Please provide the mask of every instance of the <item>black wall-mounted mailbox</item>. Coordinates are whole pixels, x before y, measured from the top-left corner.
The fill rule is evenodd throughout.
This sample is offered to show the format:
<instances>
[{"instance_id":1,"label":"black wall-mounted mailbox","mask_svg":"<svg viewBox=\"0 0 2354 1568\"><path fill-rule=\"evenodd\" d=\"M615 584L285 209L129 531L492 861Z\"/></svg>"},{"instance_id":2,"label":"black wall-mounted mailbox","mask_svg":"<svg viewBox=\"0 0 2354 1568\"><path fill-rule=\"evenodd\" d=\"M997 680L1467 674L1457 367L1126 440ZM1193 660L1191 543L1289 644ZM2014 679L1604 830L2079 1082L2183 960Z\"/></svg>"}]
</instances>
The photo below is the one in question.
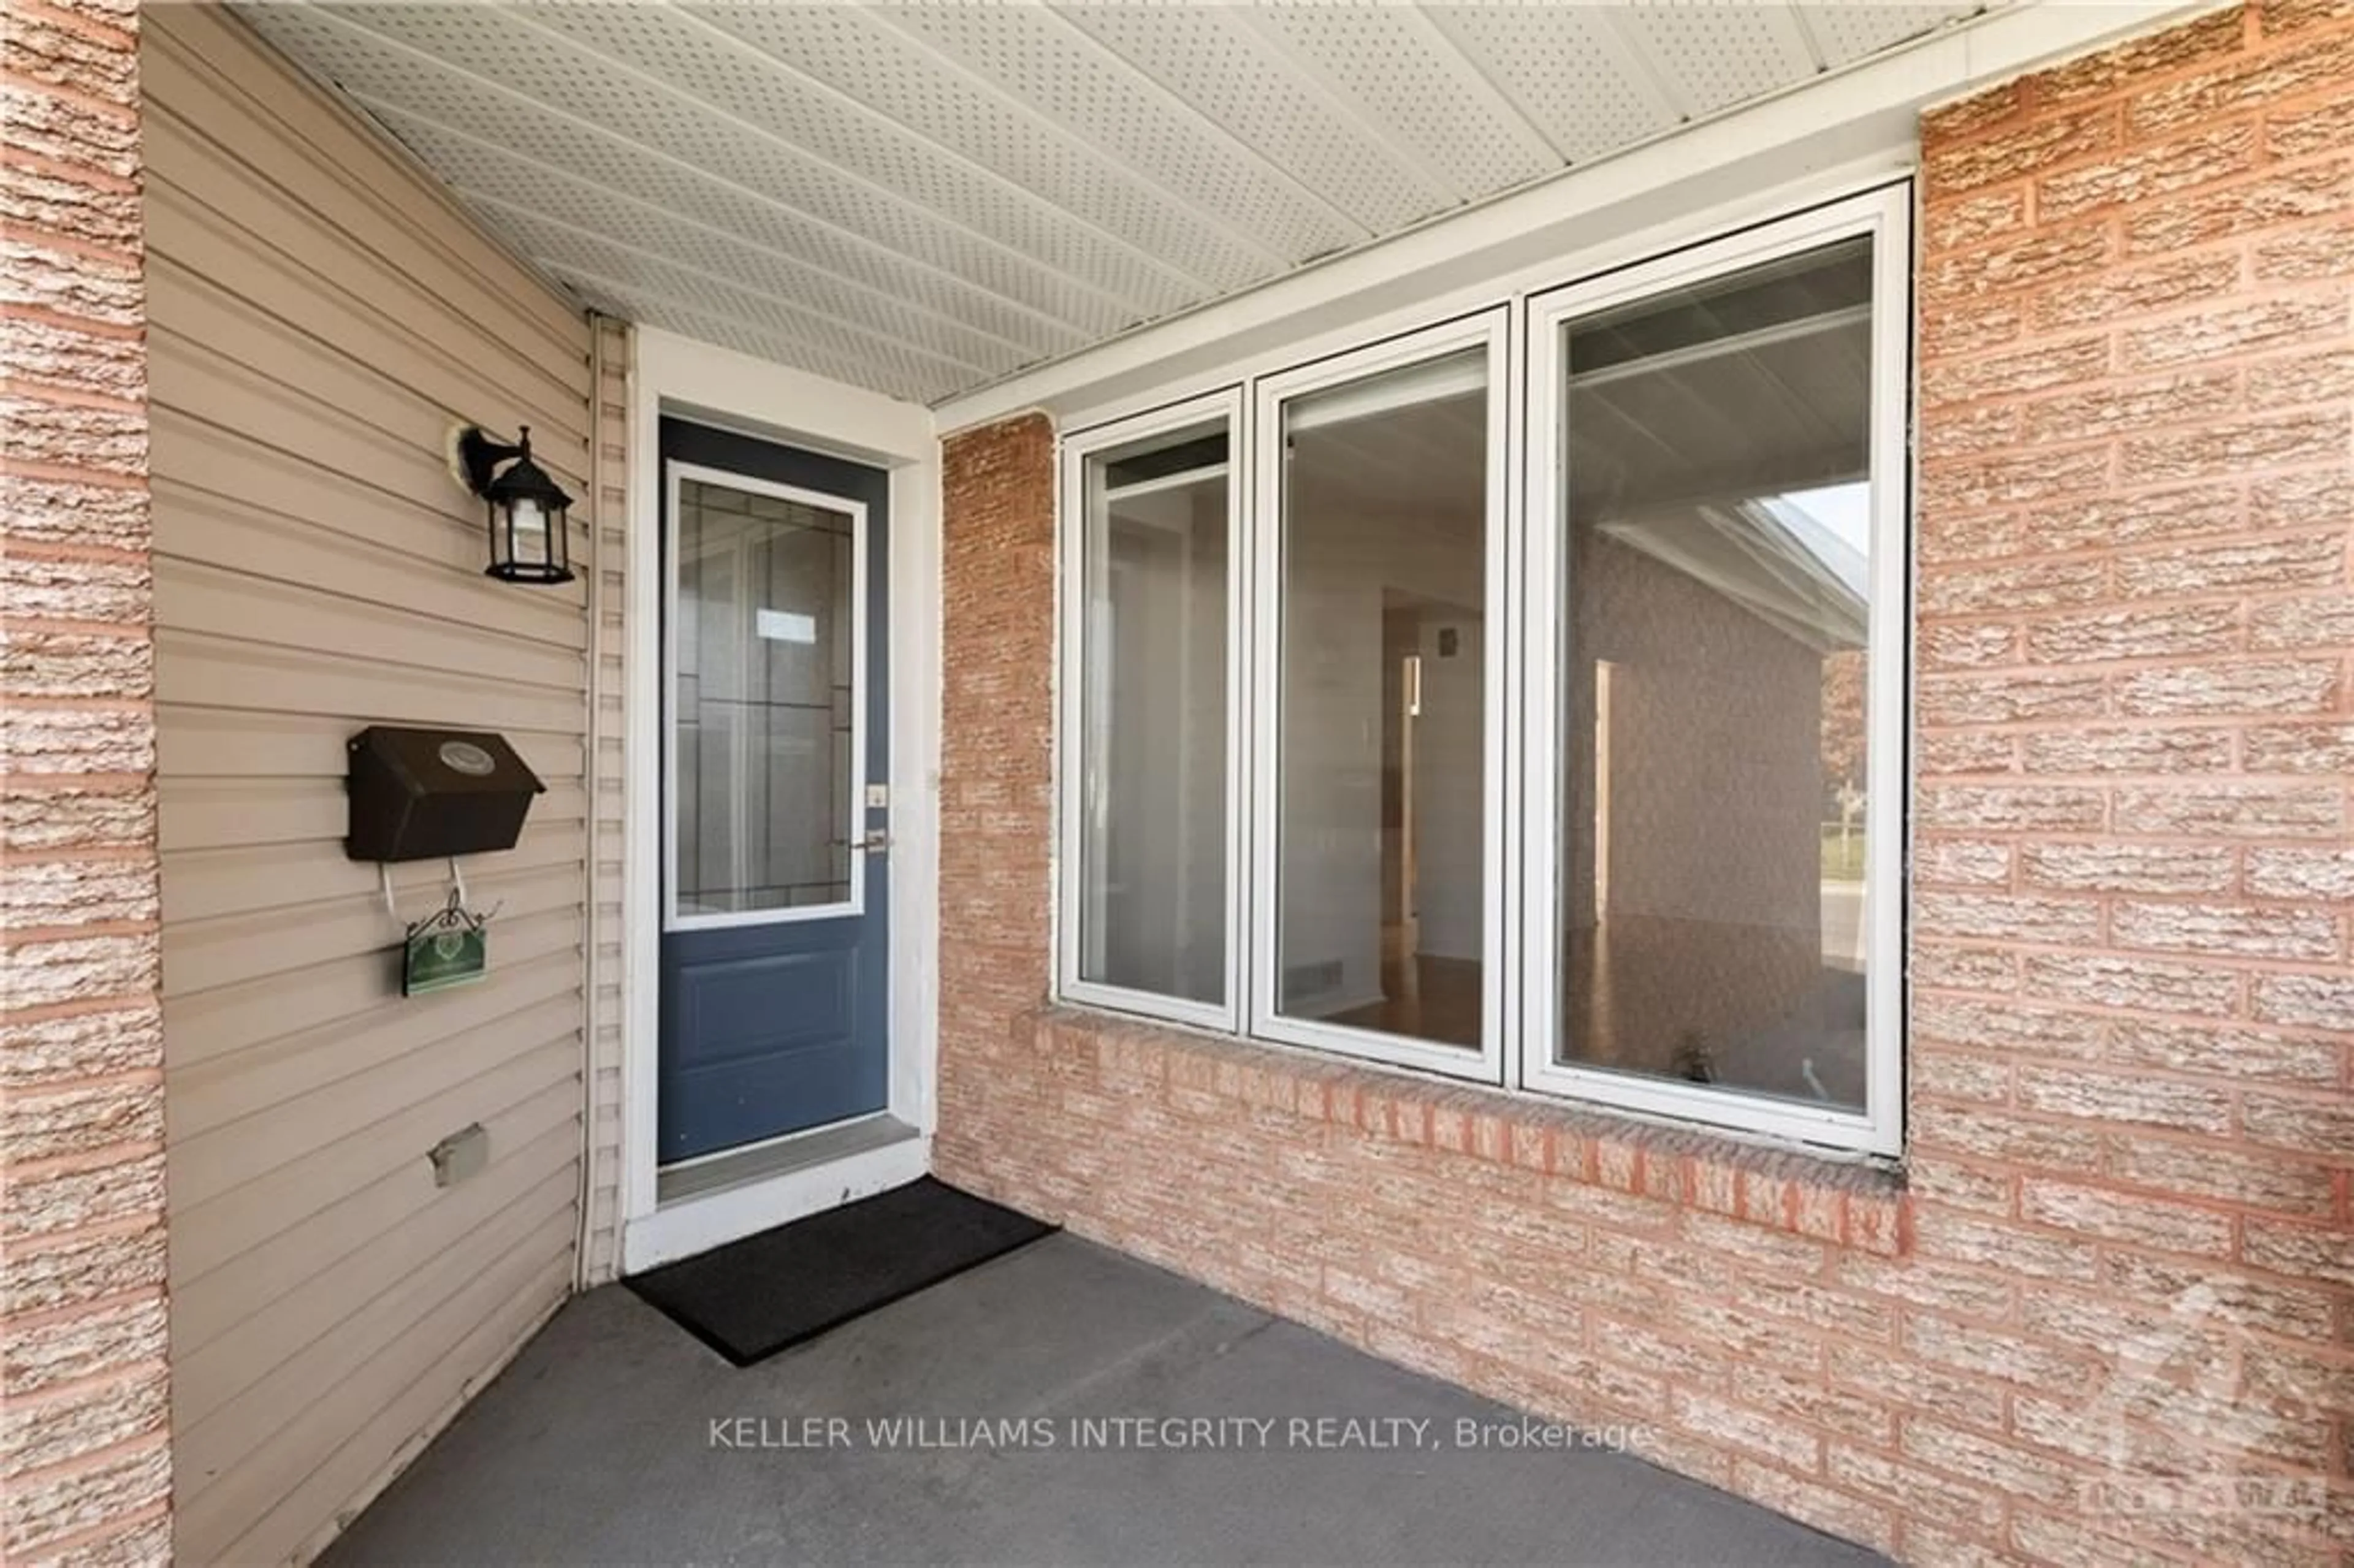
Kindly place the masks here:
<instances>
[{"instance_id":1,"label":"black wall-mounted mailbox","mask_svg":"<svg viewBox=\"0 0 2354 1568\"><path fill-rule=\"evenodd\" d=\"M372 726L349 741L347 854L357 861L398 862L506 850L514 846L533 798L546 789L503 736L493 733Z\"/></svg>"}]
</instances>

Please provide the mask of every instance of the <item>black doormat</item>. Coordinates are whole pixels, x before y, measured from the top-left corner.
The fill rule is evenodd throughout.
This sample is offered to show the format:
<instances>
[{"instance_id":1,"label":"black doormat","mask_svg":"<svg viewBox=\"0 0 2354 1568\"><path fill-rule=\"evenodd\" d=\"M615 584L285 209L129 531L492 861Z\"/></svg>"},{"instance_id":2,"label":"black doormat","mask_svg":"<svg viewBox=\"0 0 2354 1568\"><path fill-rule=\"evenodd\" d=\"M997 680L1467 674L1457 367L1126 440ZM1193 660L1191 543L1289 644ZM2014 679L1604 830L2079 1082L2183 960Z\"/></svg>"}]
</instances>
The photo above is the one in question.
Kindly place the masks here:
<instances>
[{"instance_id":1,"label":"black doormat","mask_svg":"<svg viewBox=\"0 0 2354 1568\"><path fill-rule=\"evenodd\" d=\"M907 1185L805 1218L627 1279L634 1292L737 1366L746 1366L1054 1232L1055 1227L926 1177Z\"/></svg>"}]
</instances>

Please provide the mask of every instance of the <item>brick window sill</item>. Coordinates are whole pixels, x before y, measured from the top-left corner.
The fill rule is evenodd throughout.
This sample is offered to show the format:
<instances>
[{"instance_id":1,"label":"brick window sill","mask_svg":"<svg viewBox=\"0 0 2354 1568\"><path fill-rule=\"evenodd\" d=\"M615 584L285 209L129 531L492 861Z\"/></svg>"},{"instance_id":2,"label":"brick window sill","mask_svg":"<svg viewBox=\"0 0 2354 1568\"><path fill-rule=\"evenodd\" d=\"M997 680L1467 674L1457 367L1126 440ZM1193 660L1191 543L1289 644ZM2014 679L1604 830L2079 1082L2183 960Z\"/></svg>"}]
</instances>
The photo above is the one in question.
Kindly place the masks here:
<instances>
[{"instance_id":1,"label":"brick window sill","mask_svg":"<svg viewBox=\"0 0 2354 1568\"><path fill-rule=\"evenodd\" d=\"M1092 1052L1105 1079L1158 1083L1161 1093L1205 1110L1217 1100L1354 1129L1363 1134L1521 1169L1882 1256L1903 1256L1912 1245L1911 1203L1901 1170L1744 1141L1709 1129L1656 1123L1483 1086L1453 1084L1373 1064L1356 1063L1114 1012L1052 1003L1033 1015L1034 1043L1043 1050Z\"/></svg>"}]
</instances>

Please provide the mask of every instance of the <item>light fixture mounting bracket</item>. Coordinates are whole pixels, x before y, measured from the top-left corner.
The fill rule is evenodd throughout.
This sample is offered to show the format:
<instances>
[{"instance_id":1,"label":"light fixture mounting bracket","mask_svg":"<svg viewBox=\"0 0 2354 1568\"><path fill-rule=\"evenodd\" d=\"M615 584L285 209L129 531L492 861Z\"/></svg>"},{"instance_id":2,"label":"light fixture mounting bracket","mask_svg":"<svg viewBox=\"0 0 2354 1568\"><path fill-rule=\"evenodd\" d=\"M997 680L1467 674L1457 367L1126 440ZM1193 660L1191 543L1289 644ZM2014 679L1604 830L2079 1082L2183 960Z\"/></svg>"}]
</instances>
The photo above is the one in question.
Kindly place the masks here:
<instances>
[{"instance_id":1,"label":"light fixture mounting bracket","mask_svg":"<svg viewBox=\"0 0 2354 1568\"><path fill-rule=\"evenodd\" d=\"M525 453L525 445L502 442L488 436L480 427L469 425L458 429L452 434L451 451L454 470L472 494L485 495L498 465Z\"/></svg>"}]
</instances>

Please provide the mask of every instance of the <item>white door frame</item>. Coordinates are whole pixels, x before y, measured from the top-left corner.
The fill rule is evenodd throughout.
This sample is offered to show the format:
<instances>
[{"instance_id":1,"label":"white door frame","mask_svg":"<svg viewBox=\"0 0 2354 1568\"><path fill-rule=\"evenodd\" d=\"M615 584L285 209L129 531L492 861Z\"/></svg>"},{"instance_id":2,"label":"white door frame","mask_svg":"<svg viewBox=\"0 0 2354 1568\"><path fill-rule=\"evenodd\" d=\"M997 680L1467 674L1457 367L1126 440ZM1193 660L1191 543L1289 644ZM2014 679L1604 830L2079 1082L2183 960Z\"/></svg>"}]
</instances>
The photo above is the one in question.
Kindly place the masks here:
<instances>
[{"instance_id":1,"label":"white door frame","mask_svg":"<svg viewBox=\"0 0 2354 1568\"><path fill-rule=\"evenodd\" d=\"M798 1217L914 1180L928 1170L936 1103L940 607L939 477L936 429L930 410L652 328L635 327L629 382L630 425L623 913L623 1005L620 1170L620 1273L632 1274ZM657 1197L656 1121L663 859L661 649L663 472L658 426L667 413L889 470L889 885L892 917L888 962L889 1114L919 1135L817 1166L662 1205ZM588 1129L590 1160L598 1156L594 1128Z\"/></svg>"}]
</instances>

